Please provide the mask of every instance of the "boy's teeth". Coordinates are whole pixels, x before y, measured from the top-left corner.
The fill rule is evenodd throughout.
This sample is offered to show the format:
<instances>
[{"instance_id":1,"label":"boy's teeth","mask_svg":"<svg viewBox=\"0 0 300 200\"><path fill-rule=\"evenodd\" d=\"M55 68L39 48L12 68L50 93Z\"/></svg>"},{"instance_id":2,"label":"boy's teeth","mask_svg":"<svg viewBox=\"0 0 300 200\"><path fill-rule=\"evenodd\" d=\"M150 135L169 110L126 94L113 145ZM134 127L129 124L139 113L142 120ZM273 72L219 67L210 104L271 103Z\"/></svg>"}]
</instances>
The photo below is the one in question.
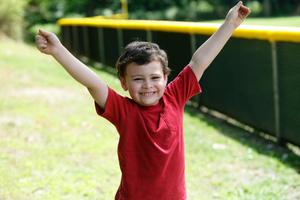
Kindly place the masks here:
<instances>
[{"instance_id":1,"label":"boy's teeth","mask_svg":"<svg viewBox=\"0 0 300 200\"><path fill-rule=\"evenodd\" d=\"M153 94L154 92L150 93L142 93L142 95L149 96Z\"/></svg>"}]
</instances>

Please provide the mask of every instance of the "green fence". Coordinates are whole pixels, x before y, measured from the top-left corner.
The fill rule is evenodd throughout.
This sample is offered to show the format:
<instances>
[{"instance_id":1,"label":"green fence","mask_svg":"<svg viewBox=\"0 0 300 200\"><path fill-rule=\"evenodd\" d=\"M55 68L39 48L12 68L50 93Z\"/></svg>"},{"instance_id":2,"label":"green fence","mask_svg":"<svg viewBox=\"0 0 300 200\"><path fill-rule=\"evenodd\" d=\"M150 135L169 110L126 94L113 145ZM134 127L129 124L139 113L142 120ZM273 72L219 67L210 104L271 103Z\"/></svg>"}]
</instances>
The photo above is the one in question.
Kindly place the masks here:
<instances>
[{"instance_id":1,"label":"green fence","mask_svg":"<svg viewBox=\"0 0 300 200\"><path fill-rule=\"evenodd\" d=\"M300 111L300 62L300 28L247 26L241 26L234 32L233 36L207 70L200 81L203 93L194 99L198 104L217 111L258 130L277 137L279 141L285 141L300 145L300 119L298 115ZM64 45L70 50L110 66L115 66L115 63L124 47L128 43L138 39L158 43L161 48L165 49L169 57L169 66L173 70L169 78L171 80L188 64L194 51L218 28L219 24L212 24L180 22L132 20L115 20L91 18L81 19L62 19L57 22L61 25L61 38Z\"/></svg>"}]
</instances>

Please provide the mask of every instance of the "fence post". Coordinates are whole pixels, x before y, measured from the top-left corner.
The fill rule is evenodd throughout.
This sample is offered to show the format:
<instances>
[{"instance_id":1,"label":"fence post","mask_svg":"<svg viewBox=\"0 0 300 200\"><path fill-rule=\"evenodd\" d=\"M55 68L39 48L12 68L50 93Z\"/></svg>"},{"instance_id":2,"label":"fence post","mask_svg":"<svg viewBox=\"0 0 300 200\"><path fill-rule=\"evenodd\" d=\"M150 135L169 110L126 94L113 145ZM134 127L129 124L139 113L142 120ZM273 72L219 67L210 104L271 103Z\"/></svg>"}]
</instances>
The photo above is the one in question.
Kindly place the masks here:
<instances>
[{"instance_id":1,"label":"fence post","mask_svg":"<svg viewBox=\"0 0 300 200\"><path fill-rule=\"evenodd\" d=\"M84 52L86 57L89 58L90 58L90 54L89 43L88 26L83 26L83 32L84 48Z\"/></svg>"},{"instance_id":2,"label":"fence post","mask_svg":"<svg viewBox=\"0 0 300 200\"><path fill-rule=\"evenodd\" d=\"M275 121L275 132L277 139L279 143L282 143L282 138L280 128L280 110L279 97L278 78L278 68L277 55L277 51L276 42L271 42L272 56L272 62L273 80L273 85L274 103Z\"/></svg>"},{"instance_id":3,"label":"fence post","mask_svg":"<svg viewBox=\"0 0 300 200\"><path fill-rule=\"evenodd\" d=\"M191 49L191 55L192 57L195 52L196 50L196 39L195 34L190 34Z\"/></svg>"},{"instance_id":4,"label":"fence post","mask_svg":"<svg viewBox=\"0 0 300 200\"><path fill-rule=\"evenodd\" d=\"M105 50L104 39L103 28L99 27L98 30L98 43L99 41L98 47L99 45L100 61L101 63L105 64Z\"/></svg>"},{"instance_id":5,"label":"fence post","mask_svg":"<svg viewBox=\"0 0 300 200\"><path fill-rule=\"evenodd\" d=\"M123 39L123 33L122 29L117 29L118 41L119 52L119 56L123 55L122 54L123 48L124 48Z\"/></svg>"},{"instance_id":6,"label":"fence post","mask_svg":"<svg viewBox=\"0 0 300 200\"><path fill-rule=\"evenodd\" d=\"M148 31L150 30L146 31L147 36L147 40L148 42L152 42L153 38L152 40L152 31Z\"/></svg>"},{"instance_id":7,"label":"fence post","mask_svg":"<svg viewBox=\"0 0 300 200\"><path fill-rule=\"evenodd\" d=\"M191 59L193 55L197 49L196 38L195 34L190 34L190 38L191 52ZM194 96L190 99L198 104L196 105L198 106L194 105L199 108L200 108L201 104L200 100L201 102L200 94L198 94Z\"/></svg>"},{"instance_id":8,"label":"fence post","mask_svg":"<svg viewBox=\"0 0 300 200\"><path fill-rule=\"evenodd\" d=\"M72 43L70 35L72 34L70 30L71 28L71 26L66 26L64 36L65 40L64 38L65 41L64 42L68 45L66 45L68 49L68 50L72 51L72 47L71 43Z\"/></svg>"},{"instance_id":9,"label":"fence post","mask_svg":"<svg viewBox=\"0 0 300 200\"><path fill-rule=\"evenodd\" d=\"M73 50L77 55L80 54L79 41L78 33L78 29L77 26L72 26L72 31L73 39L72 43L73 41Z\"/></svg>"}]
</instances>

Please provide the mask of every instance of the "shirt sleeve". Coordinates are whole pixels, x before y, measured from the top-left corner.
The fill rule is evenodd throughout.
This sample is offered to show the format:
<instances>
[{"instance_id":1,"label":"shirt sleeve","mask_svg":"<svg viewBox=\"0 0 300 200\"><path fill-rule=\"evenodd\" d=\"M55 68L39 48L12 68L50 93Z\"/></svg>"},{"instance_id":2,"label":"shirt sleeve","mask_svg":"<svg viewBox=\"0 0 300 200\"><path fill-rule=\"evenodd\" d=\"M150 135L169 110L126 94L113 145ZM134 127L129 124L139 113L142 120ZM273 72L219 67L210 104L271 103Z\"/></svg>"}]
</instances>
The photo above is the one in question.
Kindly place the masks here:
<instances>
[{"instance_id":1,"label":"shirt sleeve","mask_svg":"<svg viewBox=\"0 0 300 200\"><path fill-rule=\"evenodd\" d=\"M179 104L183 105L193 96L197 94L202 92L201 88L194 73L188 64L173 81L169 83L166 89L166 91L176 98Z\"/></svg>"},{"instance_id":2,"label":"shirt sleeve","mask_svg":"<svg viewBox=\"0 0 300 200\"><path fill-rule=\"evenodd\" d=\"M133 101L130 99L126 97L124 97L118 94L112 89L108 87L109 92L108 93L107 102L106 100L105 110L102 110L99 105L95 102L95 108L98 115L106 119L112 123L117 129L119 132L120 123L122 120L130 110L134 105Z\"/></svg>"}]
</instances>

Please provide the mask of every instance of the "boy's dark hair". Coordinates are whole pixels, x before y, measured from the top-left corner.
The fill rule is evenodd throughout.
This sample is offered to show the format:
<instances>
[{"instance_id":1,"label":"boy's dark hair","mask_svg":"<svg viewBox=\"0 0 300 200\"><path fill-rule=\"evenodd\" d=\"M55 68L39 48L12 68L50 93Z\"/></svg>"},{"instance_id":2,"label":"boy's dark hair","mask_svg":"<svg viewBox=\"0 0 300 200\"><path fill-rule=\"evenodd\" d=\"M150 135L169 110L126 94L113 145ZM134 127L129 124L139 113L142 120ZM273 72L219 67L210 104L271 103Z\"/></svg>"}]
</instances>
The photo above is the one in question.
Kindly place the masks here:
<instances>
[{"instance_id":1,"label":"boy's dark hair","mask_svg":"<svg viewBox=\"0 0 300 200\"><path fill-rule=\"evenodd\" d=\"M163 71L164 75L169 75L171 70L168 66L168 60L166 52L164 50L160 49L158 45L154 43L148 42L136 41L127 45L124 49L121 55L116 63L117 74L118 78L123 77L121 78L125 78L127 65L133 62L139 65L144 65L149 63L155 60L160 61Z\"/></svg>"}]
</instances>

